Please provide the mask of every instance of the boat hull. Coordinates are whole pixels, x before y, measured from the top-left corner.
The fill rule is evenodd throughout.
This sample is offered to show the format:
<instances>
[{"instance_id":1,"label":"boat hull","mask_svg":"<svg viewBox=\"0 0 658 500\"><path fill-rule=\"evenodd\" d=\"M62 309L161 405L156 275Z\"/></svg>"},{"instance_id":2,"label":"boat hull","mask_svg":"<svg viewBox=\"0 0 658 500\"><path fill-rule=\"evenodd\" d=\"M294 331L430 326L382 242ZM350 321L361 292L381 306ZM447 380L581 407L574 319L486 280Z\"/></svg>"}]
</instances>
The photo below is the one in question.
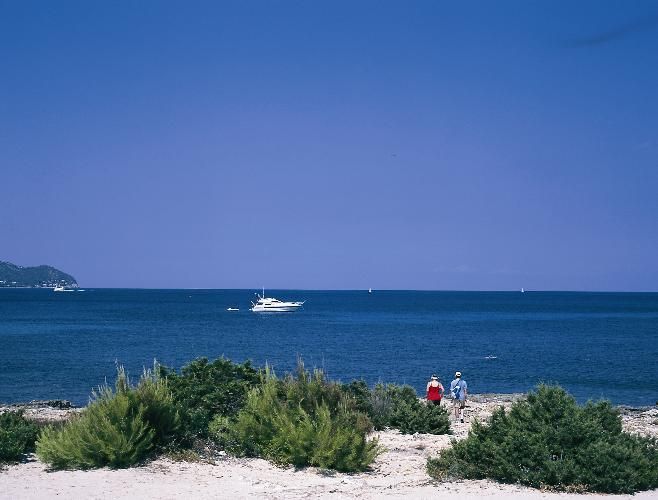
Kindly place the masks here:
<instances>
[{"instance_id":1,"label":"boat hull","mask_svg":"<svg viewBox=\"0 0 658 500\"><path fill-rule=\"evenodd\" d=\"M291 301L281 301L275 298L269 297L265 297L265 291L263 288L263 296L256 294L259 297L256 303L252 302L252 308L249 309L253 312L265 313L272 312L292 312L302 307L305 302Z\"/></svg>"},{"instance_id":2,"label":"boat hull","mask_svg":"<svg viewBox=\"0 0 658 500\"><path fill-rule=\"evenodd\" d=\"M302 304L292 304L288 305L264 306L258 305L255 306L250 309L253 312L292 312L297 310L301 308Z\"/></svg>"}]
</instances>

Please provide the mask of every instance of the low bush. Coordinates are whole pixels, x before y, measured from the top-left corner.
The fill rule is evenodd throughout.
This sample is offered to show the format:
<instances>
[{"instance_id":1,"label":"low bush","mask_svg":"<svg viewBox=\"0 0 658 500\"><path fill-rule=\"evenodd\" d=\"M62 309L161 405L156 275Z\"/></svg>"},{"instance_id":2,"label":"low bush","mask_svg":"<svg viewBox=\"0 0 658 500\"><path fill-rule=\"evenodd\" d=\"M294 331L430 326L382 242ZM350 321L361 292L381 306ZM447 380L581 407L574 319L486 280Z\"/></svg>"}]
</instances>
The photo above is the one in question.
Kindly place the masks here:
<instances>
[{"instance_id":1,"label":"low bush","mask_svg":"<svg viewBox=\"0 0 658 500\"><path fill-rule=\"evenodd\" d=\"M391 417L390 426L399 429L402 433L409 434L417 433L436 434L434 435L450 433L450 423L448 413L444 407L426 403L416 399L411 402L399 402L395 407Z\"/></svg>"},{"instance_id":2,"label":"low bush","mask_svg":"<svg viewBox=\"0 0 658 500\"><path fill-rule=\"evenodd\" d=\"M137 387L132 390L128 384L121 390L133 398L133 405L142 405L144 409L144 419L154 432L154 446L164 446L175 440L179 434L181 427L180 412L166 380L158 375L158 364L153 371L145 370ZM128 378L122 377L126 382Z\"/></svg>"},{"instance_id":3,"label":"low bush","mask_svg":"<svg viewBox=\"0 0 658 500\"><path fill-rule=\"evenodd\" d=\"M501 408L494 412L487 424L475 422L467 439L454 443L452 448L442 452L438 458L428 460L427 468L430 475L436 479L463 478L479 479L488 478L507 483L519 483L539 488L612 493L629 493L658 487L658 443L654 440L623 433L619 414L608 402L590 403L580 407L561 387L542 385L524 401L515 403L508 412Z\"/></svg>"},{"instance_id":4,"label":"low bush","mask_svg":"<svg viewBox=\"0 0 658 500\"><path fill-rule=\"evenodd\" d=\"M136 388L131 386L123 368L119 367L114 391L106 384L93 394L93 400L83 412L60 428L49 427L43 430L36 444L37 454L41 460L57 469L70 468L86 469L105 466L118 468L132 465L143 459L155 448L168 444L175 435L179 426L179 417L165 380L146 370Z\"/></svg>"},{"instance_id":5,"label":"low bush","mask_svg":"<svg viewBox=\"0 0 658 500\"><path fill-rule=\"evenodd\" d=\"M356 411L367 415L371 418L374 427L376 427L373 419L372 396L371 391L365 381L361 380L355 380L347 384L342 384L340 387L341 391L345 397L351 401L351 404Z\"/></svg>"},{"instance_id":6,"label":"low bush","mask_svg":"<svg viewBox=\"0 0 658 500\"><path fill-rule=\"evenodd\" d=\"M279 464L290 464L300 467L308 465L348 472L365 470L381 451L376 440L367 440L367 433L371 427L370 421L365 415L355 411L350 400L344 397L338 385L326 381L321 371L307 372L301 364L295 376L288 376L280 381L267 367L259 385L249 392L245 405L234 420L221 415L216 417L210 425L211 437L235 455L260 456Z\"/></svg>"},{"instance_id":7,"label":"low bush","mask_svg":"<svg viewBox=\"0 0 658 500\"><path fill-rule=\"evenodd\" d=\"M178 435L184 443L190 444L197 438L207 438L209 424L214 416L221 415L230 417L235 416L244 405L247 394L259 381L258 371L252 367L250 363L236 364L225 358L220 358L210 362L205 358L199 358L184 366L179 374L174 370L161 366L157 367L159 377L165 379L179 410L181 424Z\"/></svg>"},{"instance_id":8,"label":"low bush","mask_svg":"<svg viewBox=\"0 0 658 500\"><path fill-rule=\"evenodd\" d=\"M450 425L448 413L444 407L427 404L419 399L414 389L408 385L384 384L377 384L370 392L364 382L359 381L343 386L343 391L355 400L355 407L366 413L372 421L374 429L379 430L389 427L398 429L403 433L410 434L414 433L445 434L450 432Z\"/></svg>"},{"instance_id":9,"label":"low bush","mask_svg":"<svg viewBox=\"0 0 658 500\"><path fill-rule=\"evenodd\" d=\"M0 414L0 462L6 462L17 461L26 453L33 451L38 432L36 425L25 418L22 411L16 412L7 412Z\"/></svg>"},{"instance_id":10,"label":"low bush","mask_svg":"<svg viewBox=\"0 0 658 500\"><path fill-rule=\"evenodd\" d=\"M341 384L327 380L324 372L320 369L315 369L311 372L306 369L302 359L298 357L296 370L294 374L288 374L280 380L278 385L280 394L290 407L299 405L308 413L313 413L318 406L326 405L332 413L336 413L342 405L349 411L355 410L354 402L346 397L342 389ZM272 371L266 365L266 371L271 379L277 380Z\"/></svg>"},{"instance_id":11,"label":"low bush","mask_svg":"<svg viewBox=\"0 0 658 500\"><path fill-rule=\"evenodd\" d=\"M135 408L126 394L111 395L102 393L99 398L85 409L82 415L72 420L60 429L48 428L44 429L37 443L37 454L42 461L57 469L75 468L86 469L107 466L119 468L132 465L144 458L153 446L154 430L149 428L144 418L144 407Z\"/></svg>"}]
</instances>

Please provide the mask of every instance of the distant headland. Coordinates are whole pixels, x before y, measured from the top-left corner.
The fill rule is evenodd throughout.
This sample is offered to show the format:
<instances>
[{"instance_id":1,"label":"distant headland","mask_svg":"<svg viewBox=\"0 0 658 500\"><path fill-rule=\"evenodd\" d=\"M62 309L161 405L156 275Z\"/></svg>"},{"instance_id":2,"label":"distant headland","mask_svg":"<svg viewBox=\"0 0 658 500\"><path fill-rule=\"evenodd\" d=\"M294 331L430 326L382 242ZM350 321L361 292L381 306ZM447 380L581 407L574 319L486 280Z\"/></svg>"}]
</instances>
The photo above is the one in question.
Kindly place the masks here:
<instances>
[{"instance_id":1,"label":"distant headland","mask_svg":"<svg viewBox=\"0 0 658 500\"><path fill-rule=\"evenodd\" d=\"M18 266L8 262L0 261L0 288L11 288L18 287L35 288L74 287L78 286L76 279L72 276L51 266L44 265L29 267Z\"/></svg>"}]
</instances>

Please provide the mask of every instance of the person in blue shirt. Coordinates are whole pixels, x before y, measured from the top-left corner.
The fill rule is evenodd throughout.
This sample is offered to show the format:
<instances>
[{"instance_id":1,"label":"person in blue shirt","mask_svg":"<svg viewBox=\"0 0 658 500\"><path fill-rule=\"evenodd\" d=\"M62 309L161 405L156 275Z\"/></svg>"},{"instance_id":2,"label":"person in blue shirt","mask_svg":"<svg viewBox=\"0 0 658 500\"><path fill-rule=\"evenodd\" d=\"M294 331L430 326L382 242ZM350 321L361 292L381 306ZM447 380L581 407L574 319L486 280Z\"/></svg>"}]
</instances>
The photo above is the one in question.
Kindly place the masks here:
<instances>
[{"instance_id":1,"label":"person in blue shirt","mask_svg":"<svg viewBox=\"0 0 658 500\"><path fill-rule=\"evenodd\" d=\"M455 419L459 418L460 422L464 424L464 409L466 404L467 392L467 382L461 378L462 376L461 372L457 371L455 374L455 378L451 383L450 390L453 400L453 406Z\"/></svg>"}]
</instances>

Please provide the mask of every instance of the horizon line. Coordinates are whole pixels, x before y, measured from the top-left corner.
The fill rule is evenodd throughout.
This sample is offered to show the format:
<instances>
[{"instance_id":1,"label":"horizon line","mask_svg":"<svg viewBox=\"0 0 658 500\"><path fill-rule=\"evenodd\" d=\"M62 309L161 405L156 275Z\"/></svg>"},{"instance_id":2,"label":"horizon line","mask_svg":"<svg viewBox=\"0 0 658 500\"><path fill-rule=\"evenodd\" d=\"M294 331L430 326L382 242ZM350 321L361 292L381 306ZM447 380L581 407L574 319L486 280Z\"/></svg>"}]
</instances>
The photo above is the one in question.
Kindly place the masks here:
<instances>
[{"instance_id":1,"label":"horizon line","mask_svg":"<svg viewBox=\"0 0 658 500\"><path fill-rule=\"evenodd\" d=\"M461 293L658 293L658 290L576 290L554 289L514 289L427 289L402 288L372 288L372 292L438 292ZM197 287L118 287L88 286L84 287L79 285L78 288L85 289L120 290L216 290L228 290L245 291L262 290L264 287L252 288L231 288ZM320 292L324 291L343 292L356 292L361 291L368 294L369 288L280 288L274 287L265 289L280 291L303 291ZM0 287L0 290L5 289L40 289L49 290L53 287Z\"/></svg>"}]
</instances>

